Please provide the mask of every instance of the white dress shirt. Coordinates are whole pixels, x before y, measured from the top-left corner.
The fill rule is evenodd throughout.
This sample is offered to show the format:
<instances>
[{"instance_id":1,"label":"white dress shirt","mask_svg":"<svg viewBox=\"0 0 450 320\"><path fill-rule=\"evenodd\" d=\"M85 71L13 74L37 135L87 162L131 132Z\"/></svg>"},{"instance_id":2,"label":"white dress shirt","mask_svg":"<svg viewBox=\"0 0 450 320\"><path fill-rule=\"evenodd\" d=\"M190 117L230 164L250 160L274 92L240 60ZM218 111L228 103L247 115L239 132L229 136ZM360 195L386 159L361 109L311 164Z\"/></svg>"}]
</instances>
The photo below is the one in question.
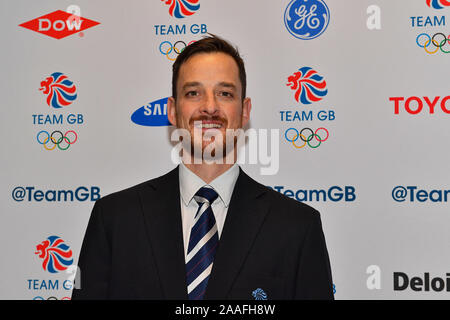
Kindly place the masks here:
<instances>
[{"instance_id":1,"label":"white dress shirt","mask_svg":"<svg viewBox=\"0 0 450 320\"><path fill-rule=\"evenodd\" d=\"M216 178L208 184L205 182L182 163L179 166L179 175L181 211L185 257L187 256L187 251L191 229L192 229L195 215L198 209L198 205L193 197L198 190L202 187L212 187L218 194L218 198L213 202L212 207L217 226L219 239L224 225L229 205L234 187L239 174L239 167L236 163L225 172Z\"/></svg>"}]
</instances>

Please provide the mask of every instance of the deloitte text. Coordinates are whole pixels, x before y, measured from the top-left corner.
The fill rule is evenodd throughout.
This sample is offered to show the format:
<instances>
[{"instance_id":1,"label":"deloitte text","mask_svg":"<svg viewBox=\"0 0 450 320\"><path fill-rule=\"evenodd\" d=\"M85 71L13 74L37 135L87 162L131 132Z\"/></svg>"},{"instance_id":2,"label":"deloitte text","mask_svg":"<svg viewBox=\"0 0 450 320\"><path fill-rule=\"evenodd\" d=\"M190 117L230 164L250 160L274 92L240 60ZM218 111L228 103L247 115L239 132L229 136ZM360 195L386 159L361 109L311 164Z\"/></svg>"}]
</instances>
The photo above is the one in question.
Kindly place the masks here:
<instances>
[{"instance_id":1,"label":"deloitte text","mask_svg":"<svg viewBox=\"0 0 450 320\"><path fill-rule=\"evenodd\" d=\"M424 277L416 276L410 278L406 273L400 272L394 272L393 277L393 281L394 291L401 291L406 290L409 288L414 291L423 291L427 292L432 291L439 292L443 291L450 292L450 273L446 273L445 277L430 277L430 273L426 272L422 275Z\"/></svg>"}]
</instances>

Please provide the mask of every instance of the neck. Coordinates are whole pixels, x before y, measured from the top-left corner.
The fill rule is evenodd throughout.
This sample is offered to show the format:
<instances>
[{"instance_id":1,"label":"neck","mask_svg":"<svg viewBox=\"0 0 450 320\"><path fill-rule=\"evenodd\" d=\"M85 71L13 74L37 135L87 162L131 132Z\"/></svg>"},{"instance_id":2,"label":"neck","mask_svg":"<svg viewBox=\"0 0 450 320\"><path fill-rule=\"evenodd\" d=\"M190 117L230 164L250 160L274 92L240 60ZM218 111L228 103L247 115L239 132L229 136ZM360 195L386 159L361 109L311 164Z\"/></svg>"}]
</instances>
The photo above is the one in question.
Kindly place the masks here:
<instances>
[{"instance_id":1,"label":"neck","mask_svg":"<svg viewBox=\"0 0 450 320\"><path fill-rule=\"evenodd\" d=\"M192 164L183 164L190 170L204 181L207 183L209 183L232 167L235 164L225 164L227 163L221 164L208 164L204 163L200 164L196 164L190 163Z\"/></svg>"},{"instance_id":2,"label":"neck","mask_svg":"<svg viewBox=\"0 0 450 320\"><path fill-rule=\"evenodd\" d=\"M200 158L194 158L194 154L191 152L187 152L186 155L191 160L187 162L183 161L183 164L195 174L208 184L216 178L225 172L235 164L237 160L237 149L235 144L233 149L227 152L224 151L224 155L221 162L212 161L208 164L203 158L199 161L194 161ZM232 157L232 161L230 161L230 157ZM183 150L183 157L185 154ZM186 158L181 157L185 160Z\"/></svg>"}]
</instances>

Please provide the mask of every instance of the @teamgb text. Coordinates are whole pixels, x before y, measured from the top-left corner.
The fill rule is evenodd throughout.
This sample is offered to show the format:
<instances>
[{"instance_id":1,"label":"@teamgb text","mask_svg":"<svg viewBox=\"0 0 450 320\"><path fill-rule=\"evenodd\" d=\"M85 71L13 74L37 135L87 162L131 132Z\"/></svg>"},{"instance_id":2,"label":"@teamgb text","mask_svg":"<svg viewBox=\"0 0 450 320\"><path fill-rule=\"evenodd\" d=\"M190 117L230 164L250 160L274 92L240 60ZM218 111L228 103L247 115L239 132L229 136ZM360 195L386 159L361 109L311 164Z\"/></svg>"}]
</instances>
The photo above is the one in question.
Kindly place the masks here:
<instances>
[{"instance_id":1,"label":"@teamgb text","mask_svg":"<svg viewBox=\"0 0 450 320\"><path fill-rule=\"evenodd\" d=\"M417 36L416 40L416 44L420 47L424 49L428 54L436 54L439 50L444 53L450 53L450 35L446 36L445 34L441 33L437 33L432 36L426 33L422 33Z\"/></svg>"},{"instance_id":2,"label":"@teamgb text","mask_svg":"<svg viewBox=\"0 0 450 320\"><path fill-rule=\"evenodd\" d=\"M78 137L77 133L72 130L66 131L64 135L61 131L56 130L51 133L44 130L42 130L37 133L36 139L39 144L43 145L44 149L51 151L58 147L59 150L66 150L73 144L77 141Z\"/></svg>"},{"instance_id":3,"label":"@teamgb text","mask_svg":"<svg viewBox=\"0 0 450 320\"><path fill-rule=\"evenodd\" d=\"M161 42L159 46L159 50L161 54L166 56L170 61L174 61L176 60L176 56L180 54L187 46L197 41L193 40L187 44L185 42L180 40L172 44L170 41L165 41Z\"/></svg>"},{"instance_id":4,"label":"@teamgb text","mask_svg":"<svg viewBox=\"0 0 450 320\"><path fill-rule=\"evenodd\" d=\"M299 149L304 148L307 144L311 148L315 149L320 146L323 142L327 141L329 137L329 132L325 127L320 127L314 131L310 128L304 128L299 131L295 128L290 128L286 130L284 135L286 140L291 143L292 143L294 147ZM288 133L293 136L289 137L288 138ZM302 140L298 142L298 140Z\"/></svg>"}]
</instances>

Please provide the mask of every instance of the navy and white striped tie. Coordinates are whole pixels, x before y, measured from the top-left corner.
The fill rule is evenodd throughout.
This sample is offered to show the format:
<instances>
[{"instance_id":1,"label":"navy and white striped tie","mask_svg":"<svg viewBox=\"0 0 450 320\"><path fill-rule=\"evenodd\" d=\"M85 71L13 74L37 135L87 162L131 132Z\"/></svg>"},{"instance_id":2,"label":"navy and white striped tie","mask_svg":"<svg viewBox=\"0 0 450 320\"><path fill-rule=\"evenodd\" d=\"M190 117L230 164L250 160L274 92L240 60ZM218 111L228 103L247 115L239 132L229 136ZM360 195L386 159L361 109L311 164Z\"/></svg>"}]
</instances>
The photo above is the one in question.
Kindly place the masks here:
<instances>
[{"instance_id":1,"label":"navy and white striped tie","mask_svg":"<svg viewBox=\"0 0 450 320\"><path fill-rule=\"evenodd\" d=\"M218 195L212 188L203 187L193 196L199 206L194 221L193 226L191 230L186 259L186 268L187 286L188 295L190 300L202 300L204 295L212 268L213 262L219 239L216 222L211 206L213 202L217 199Z\"/></svg>"}]
</instances>

